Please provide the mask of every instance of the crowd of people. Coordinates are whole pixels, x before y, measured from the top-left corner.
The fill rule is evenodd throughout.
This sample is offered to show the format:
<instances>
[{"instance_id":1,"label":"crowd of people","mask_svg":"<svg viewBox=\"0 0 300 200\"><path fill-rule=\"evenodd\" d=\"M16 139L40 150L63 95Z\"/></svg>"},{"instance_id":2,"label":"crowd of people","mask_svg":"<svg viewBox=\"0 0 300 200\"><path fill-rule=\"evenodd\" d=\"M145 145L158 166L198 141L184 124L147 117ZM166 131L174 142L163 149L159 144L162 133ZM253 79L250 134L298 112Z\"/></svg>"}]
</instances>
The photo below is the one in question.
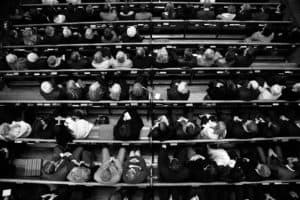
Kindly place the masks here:
<instances>
[{"instance_id":1,"label":"crowd of people","mask_svg":"<svg viewBox=\"0 0 300 200\"><path fill-rule=\"evenodd\" d=\"M105 4L101 6L95 6L89 5L82 7L78 6L72 2L67 6L63 8L59 7L41 7L41 9L34 8L16 8L10 17L11 21L14 23L47 23L51 22L58 23L77 21L97 21L101 20L106 21L129 20L150 20L154 17L158 17L162 19L189 19L212 20L218 19L223 20L260 20L265 21L270 20L279 21L283 19L285 10L285 6L279 3L277 6L272 5L268 6L252 6L246 2L240 6L231 5L227 6L219 6L217 7L209 1L200 6L196 6L191 3L176 6L171 1L164 5L163 4L163 9L158 8L162 6L155 6L155 3L150 5L144 4L130 6L130 3L126 3L117 7L112 4ZM54 5L58 3L56 0L45 0L44 3L47 4Z\"/></svg>"}]
</instances>

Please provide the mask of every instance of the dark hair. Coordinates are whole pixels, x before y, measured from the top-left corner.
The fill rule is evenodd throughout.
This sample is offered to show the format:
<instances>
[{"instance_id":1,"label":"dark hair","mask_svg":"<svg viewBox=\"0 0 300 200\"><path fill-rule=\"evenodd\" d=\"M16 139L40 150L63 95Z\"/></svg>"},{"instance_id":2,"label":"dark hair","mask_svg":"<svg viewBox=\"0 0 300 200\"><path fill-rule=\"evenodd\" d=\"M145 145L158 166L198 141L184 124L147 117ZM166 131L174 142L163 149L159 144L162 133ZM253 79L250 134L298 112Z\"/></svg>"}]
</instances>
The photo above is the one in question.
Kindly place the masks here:
<instances>
[{"instance_id":1,"label":"dark hair","mask_svg":"<svg viewBox=\"0 0 300 200\"><path fill-rule=\"evenodd\" d=\"M112 9L111 8L109 4L105 4L102 9L103 12L108 12Z\"/></svg>"},{"instance_id":2,"label":"dark hair","mask_svg":"<svg viewBox=\"0 0 300 200\"><path fill-rule=\"evenodd\" d=\"M262 34L265 36L269 36L273 33L272 28L271 26L267 25L267 27L266 25L262 31Z\"/></svg>"},{"instance_id":3,"label":"dark hair","mask_svg":"<svg viewBox=\"0 0 300 200\"><path fill-rule=\"evenodd\" d=\"M111 40L113 37L112 30L109 28L105 28L104 33L103 31L103 36L105 40Z\"/></svg>"}]
</instances>

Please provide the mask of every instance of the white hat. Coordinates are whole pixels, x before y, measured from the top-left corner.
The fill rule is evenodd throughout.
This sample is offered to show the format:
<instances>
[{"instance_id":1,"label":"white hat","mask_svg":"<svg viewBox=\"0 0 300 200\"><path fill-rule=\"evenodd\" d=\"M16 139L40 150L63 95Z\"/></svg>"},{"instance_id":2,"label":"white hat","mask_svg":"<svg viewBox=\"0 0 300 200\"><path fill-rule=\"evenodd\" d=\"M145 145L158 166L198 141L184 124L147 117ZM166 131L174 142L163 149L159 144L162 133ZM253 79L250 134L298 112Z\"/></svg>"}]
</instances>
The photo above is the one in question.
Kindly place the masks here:
<instances>
[{"instance_id":1,"label":"white hat","mask_svg":"<svg viewBox=\"0 0 300 200\"><path fill-rule=\"evenodd\" d=\"M133 26L131 26L127 28L127 36L132 38L133 37L137 34L137 31L135 27Z\"/></svg>"},{"instance_id":2,"label":"white hat","mask_svg":"<svg viewBox=\"0 0 300 200\"><path fill-rule=\"evenodd\" d=\"M67 38L71 36L72 34L72 32L70 28L66 27L64 27L62 32L64 37Z\"/></svg>"},{"instance_id":3,"label":"white hat","mask_svg":"<svg viewBox=\"0 0 300 200\"><path fill-rule=\"evenodd\" d=\"M187 82L183 81L181 81L181 82L177 84L177 91L182 94L187 94L189 91L187 86Z\"/></svg>"},{"instance_id":4,"label":"white hat","mask_svg":"<svg viewBox=\"0 0 300 200\"><path fill-rule=\"evenodd\" d=\"M17 56L13 54L8 54L6 57L6 62L9 64L15 63L17 60Z\"/></svg>"},{"instance_id":5,"label":"white hat","mask_svg":"<svg viewBox=\"0 0 300 200\"><path fill-rule=\"evenodd\" d=\"M66 20L66 16L61 14L60 14L56 16L55 16L53 21L55 22L53 23L64 23Z\"/></svg>"},{"instance_id":6,"label":"white hat","mask_svg":"<svg viewBox=\"0 0 300 200\"><path fill-rule=\"evenodd\" d=\"M121 91L121 87L120 84L116 83L114 83L110 89L110 97L114 100L119 100L120 98Z\"/></svg>"},{"instance_id":7,"label":"white hat","mask_svg":"<svg viewBox=\"0 0 300 200\"><path fill-rule=\"evenodd\" d=\"M44 93L48 94L52 92L54 88L53 88L52 84L48 81L44 81L44 83L43 81L41 85L41 89Z\"/></svg>"},{"instance_id":8,"label":"white hat","mask_svg":"<svg viewBox=\"0 0 300 200\"><path fill-rule=\"evenodd\" d=\"M32 52L27 55L27 60L31 63L35 63L39 58L39 56L35 53Z\"/></svg>"}]
</instances>

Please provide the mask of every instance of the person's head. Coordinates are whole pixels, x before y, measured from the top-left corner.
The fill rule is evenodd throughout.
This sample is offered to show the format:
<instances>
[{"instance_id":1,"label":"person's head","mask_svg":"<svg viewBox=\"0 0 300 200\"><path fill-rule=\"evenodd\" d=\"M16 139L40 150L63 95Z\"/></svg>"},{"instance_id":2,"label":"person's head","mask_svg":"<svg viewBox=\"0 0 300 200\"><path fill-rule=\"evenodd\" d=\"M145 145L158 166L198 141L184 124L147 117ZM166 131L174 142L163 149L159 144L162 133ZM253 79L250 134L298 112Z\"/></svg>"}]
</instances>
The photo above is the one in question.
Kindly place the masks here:
<instances>
[{"instance_id":1,"label":"person's head","mask_svg":"<svg viewBox=\"0 0 300 200\"><path fill-rule=\"evenodd\" d=\"M184 51L184 57L187 58L192 58L193 54L192 56L193 53L191 48L186 48Z\"/></svg>"},{"instance_id":2,"label":"person's head","mask_svg":"<svg viewBox=\"0 0 300 200\"><path fill-rule=\"evenodd\" d=\"M87 14L93 14L94 13L94 9L92 5L90 4L88 5L87 5L85 10Z\"/></svg>"},{"instance_id":3,"label":"person's head","mask_svg":"<svg viewBox=\"0 0 300 200\"><path fill-rule=\"evenodd\" d=\"M176 84L177 86L177 91L181 94L187 94L189 92L188 83L184 81L182 81Z\"/></svg>"},{"instance_id":4,"label":"person's head","mask_svg":"<svg viewBox=\"0 0 300 200\"><path fill-rule=\"evenodd\" d=\"M258 164L256 170L257 174L264 178L267 178L271 176L271 171L270 169L267 165L263 164Z\"/></svg>"},{"instance_id":5,"label":"person's head","mask_svg":"<svg viewBox=\"0 0 300 200\"><path fill-rule=\"evenodd\" d=\"M70 60L74 62L78 62L79 61L81 57L79 51L74 51L71 53Z\"/></svg>"},{"instance_id":6,"label":"person's head","mask_svg":"<svg viewBox=\"0 0 300 200\"><path fill-rule=\"evenodd\" d=\"M236 7L232 5L229 5L227 9L227 12L231 14L236 14Z\"/></svg>"},{"instance_id":7,"label":"person's head","mask_svg":"<svg viewBox=\"0 0 300 200\"><path fill-rule=\"evenodd\" d=\"M110 91L110 95L111 99L116 100L120 100L121 90L121 85L118 83L114 83L109 90Z\"/></svg>"},{"instance_id":8,"label":"person's head","mask_svg":"<svg viewBox=\"0 0 300 200\"><path fill-rule=\"evenodd\" d=\"M243 5L242 3L241 10L242 11L247 11L251 10L251 5L248 3L244 3Z\"/></svg>"},{"instance_id":9,"label":"person's head","mask_svg":"<svg viewBox=\"0 0 300 200\"><path fill-rule=\"evenodd\" d=\"M17 62L18 57L14 54L9 53L11 54L6 55L6 62L9 64L13 64Z\"/></svg>"},{"instance_id":10,"label":"person's head","mask_svg":"<svg viewBox=\"0 0 300 200\"><path fill-rule=\"evenodd\" d=\"M267 25L263 28L262 33L263 35L267 37L271 35L273 33L272 28L270 25Z\"/></svg>"},{"instance_id":11,"label":"person's head","mask_svg":"<svg viewBox=\"0 0 300 200\"><path fill-rule=\"evenodd\" d=\"M48 57L47 62L48 66L52 68L57 67L58 63L58 60L56 56L52 55Z\"/></svg>"},{"instance_id":12,"label":"person's head","mask_svg":"<svg viewBox=\"0 0 300 200\"><path fill-rule=\"evenodd\" d=\"M141 83L137 82L133 85L132 90L132 95L136 98L142 97L144 93L144 87Z\"/></svg>"},{"instance_id":13,"label":"person's head","mask_svg":"<svg viewBox=\"0 0 300 200\"><path fill-rule=\"evenodd\" d=\"M39 57L36 53L32 52L28 54L27 57L27 61L31 63L34 63L38 61Z\"/></svg>"},{"instance_id":14,"label":"person's head","mask_svg":"<svg viewBox=\"0 0 300 200\"><path fill-rule=\"evenodd\" d=\"M273 96L281 96L282 92L282 90L285 88L283 86L276 84L274 84L270 89Z\"/></svg>"},{"instance_id":15,"label":"person's head","mask_svg":"<svg viewBox=\"0 0 300 200\"><path fill-rule=\"evenodd\" d=\"M169 57L167 49L164 47L163 47L157 51L156 60L157 63L168 63L169 61Z\"/></svg>"},{"instance_id":16,"label":"person's head","mask_svg":"<svg viewBox=\"0 0 300 200\"><path fill-rule=\"evenodd\" d=\"M66 16L62 14L58 14L60 15L55 16L53 21L55 22L53 23L64 23L66 20Z\"/></svg>"},{"instance_id":17,"label":"person's head","mask_svg":"<svg viewBox=\"0 0 300 200\"><path fill-rule=\"evenodd\" d=\"M103 34L104 39L107 40L111 40L113 37L112 30L109 28L105 28Z\"/></svg>"},{"instance_id":18,"label":"person's head","mask_svg":"<svg viewBox=\"0 0 300 200\"><path fill-rule=\"evenodd\" d=\"M181 162L176 158L173 158L170 163L170 169L175 170L175 171L180 169L182 165L181 166Z\"/></svg>"},{"instance_id":19,"label":"person's head","mask_svg":"<svg viewBox=\"0 0 300 200\"><path fill-rule=\"evenodd\" d=\"M51 82L47 81L43 81L45 82L42 82L40 88L42 92L46 94L50 94L54 89L54 88Z\"/></svg>"},{"instance_id":20,"label":"person's head","mask_svg":"<svg viewBox=\"0 0 300 200\"><path fill-rule=\"evenodd\" d=\"M47 26L45 30L45 32L46 36L51 37L53 37L55 34L55 28L52 26Z\"/></svg>"},{"instance_id":21,"label":"person's head","mask_svg":"<svg viewBox=\"0 0 300 200\"><path fill-rule=\"evenodd\" d=\"M237 51L234 49L230 49L226 52L225 57L225 59L227 63L231 63L235 61L237 56L238 56Z\"/></svg>"},{"instance_id":22,"label":"person's head","mask_svg":"<svg viewBox=\"0 0 300 200\"><path fill-rule=\"evenodd\" d=\"M136 55L140 57L144 57L145 55L145 49L142 47L137 47L136 51Z\"/></svg>"},{"instance_id":23,"label":"person's head","mask_svg":"<svg viewBox=\"0 0 300 200\"><path fill-rule=\"evenodd\" d=\"M22 32L23 38L29 38L33 36L33 32L31 28L24 28L26 29Z\"/></svg>"},{"instance_id":24,"label":"person's head","mask_svg":"<svg viewBox=\"0 0 300 200\"><path fill-rule=\"evenodd\" d=\"M64 27L62 33L63 33L63 37L66 38L68 38L72 36L72 32L70 28L68 27Z\"/></svg>"},{"instance_id":25,"label":"person's head","mask_svg":"<svg viewBox=\"0 0 300 200\"><path fill-rule=\"evenodd\" d=\"M212 49L209 48L205 50L204 54L203 54L205 59L211 61L209 60L213 60L215 56L215 51Z\"/></svg>"},{"instance_id":26,"label":"person's head","mask_svg":"<svg viewBox=\"0 0 300 200\"><path fill-rule=\"evenodd\" d=\"M93 60L95 63L99 63L103 62L103 56L101 51L97 51L94 55Z\"/></svg>"},{"instance_id":27,"label":"person's head","mask_svg":"<svg viewBox=\"0 0 300 200\"><path fill-rule=\"evenodd\" d=\"M120 63L124 63L126 60L127 59L126 54L122 51L118 51L116 55L116 60Z\"/></svg>"},{"instance_id":28,"label":"person's head","mask_svg":"<svg viewBox=\"0 0 300 200\"><path fill-rule=\"evenodd\" d=\"M251 120L247 120L244 124L243 126L244 130L248 133L254 133L258 132L258 127L256 123L254 122L256 121Z\"/></svg>"},{"instance_id":29,"label":"person's head","mask_svg":"<svg viewBox=\"0 0 300 200\"><path fill-rule=\"evenodd\" d=\"M127 28L127 32L126 32L128 37L132 38L136 36L137 32L136 27L134 26L130 26Z\"/></svg>"},{"instance_id":30,"label":"person's head","mask_svg":"<svg viewBox=\"0 0 300 200\"><path fill-rule=\"evenodd\" d=\"M86 39L90 40L94 38L95 34L95 33L92 28L87 28L85 32L85 39Z\"/></svg>"}]
</instances>

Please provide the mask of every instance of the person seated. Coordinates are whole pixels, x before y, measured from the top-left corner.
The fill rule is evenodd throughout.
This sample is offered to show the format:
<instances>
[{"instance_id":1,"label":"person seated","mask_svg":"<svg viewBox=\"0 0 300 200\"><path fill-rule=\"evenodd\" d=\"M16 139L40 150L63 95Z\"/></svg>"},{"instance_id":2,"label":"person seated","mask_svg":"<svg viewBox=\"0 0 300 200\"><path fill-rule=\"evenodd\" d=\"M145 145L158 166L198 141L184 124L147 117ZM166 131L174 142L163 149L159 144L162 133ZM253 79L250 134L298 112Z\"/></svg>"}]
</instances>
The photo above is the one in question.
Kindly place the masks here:
<instances>
[{"instance_id":1,"label":"person seated","mask_svg":"<svg viewBox=\"0 0 300 200\"><path fill-rule=\"evenodd\" d=\"M146 54L145 48L141 47L137 47L136 52L136 54L133 59L133 64L134 68L150 68L152 64L152 58L151 58L147 55Z\"/></svg>"},{"instance_id":2,"label":"person seated","mask_svg":"<svg viewBox=\"0 0 300 200\"><path fill-rule=\"evenodd\" d=\"M121 39L122 42L127 43L138 43L143 41L143 37L139 34L135 26L129 26L126 31L126 32L122 34Z\"/></svg>"},{"instance_id":3,"label":"person seated","mask_svg":"<svg viewBox=\"0 0 300 200\"><path fill-rule=\"evenodd\" d=\"M226 54L225 57L226 62L228 67L250 67L254 61L255 60L255 56L256 50L252 47L248 47L244 49L244 50L240 48L241 49L229 49Z\"/></svg>"},{"instance_id":4,"label":"person seated","mask_svg":"<svg viewBox=\"0 0 300 200\"><path fill-rule=\"evenodd\" d=\"M243 21L250 20L251 20L252 16L252 9L250 4L246 3L244 3L241 7L239 12L237 14L236 18L233 19Z\"/></svg>"},{"instance_id":5,"label":"person seated","mask_svg":"<svg viewBox=\"0 0 300 200\"><path fill-rule=\"evenodd\" d=\"M216 18L215 13L213 9L211 9L211 5L209 4L204 4L203 9L202 9L198 11L197 11L196 15L196 19L203 20L214 20Z\"/></svg>"},{"instance_id":6,"label":"person seated","mask_svg":"<svg viewBox=\"0 0 300 200\"><path fill-rule=\"evenodd\" d=\"M128 109L123 112L113 130L114 138L116 140L139 140L141 131L144 125L140 115L139 114L136 109Z\"/></svg>"},{"instance_id":7,"label":"person seated","mask_svg":"<svg viewBox=\"0 0 300 200\"><path fill-rule=\"evenodd\" d=\"M100 69L98 70L105 69L109 69L111 66L111 62L112 62L111 58L107 57L104 57L102 51L98 51L94 54L93 59L91 65L96 69Z\"/></svg>"},{"instance_id":8,"label":"person seated","mask_svg":"<svg viewBox=\"0 0 300 200\"><path fill-rule=\"evenodd\" d=\"M158 158L158 164L160 179L163 182L180 182L187 181L189 177L189 170L184 164L187 160L187 149L182 149L177 152L175 152L174 156L171 160L168 155L169 151L166 146L167 145L163 145L159 153Z\"/></svg>"},{"instance_id":9,"label":"person seated","mask_svg":"<svg viewBox=\"0 0 300 200\"><path fill-rule=\"evenodd\" d=\"M99 42L99 36L98 32L90 27L89 28L85 27L84 40L84 42L91 43L95 43Z\"/></svg>"},{"instance_id":10,"label":"person seated","mask_svg":"<svg viewBox=\"0 0 300 200\"><path fill-rule=\"evenodd\" d=\"M240 100L247 101L256 100L260 94L260 89L261 85L255 80L250 80L252 81L241 81L237 83L237 87L236 91L237 99Z\"/></svg>"},{"instance_id":11,"label":"person seated","mask_svg":"<svg viewBox=\"0 0 300 200\"><path fill-rule=\"evenodd\" d=\"M166 47L162 47L162 48L155 50L154 51L155 55L156 53L153 63L153 67L158 68L171 68L175 66L176 66L177 62L177 57L175 52L171 49L167 49Z\"/></svg>"},{"instance_id":12,"label":"person seated","mask_svg":"<svg viewBox=\"0 0 300 200\"><path fill-rule=\"evenodd\" d=\"M162 116L158 116L158 118L154 121L154 125L153 125L149 134L150 137L154 140L158 140L162 141L165 140L169 140L173 139L174 132L172 126L171 128L171 123L170 121L166 115L160 115Z\"/></svg>"},{"instance_id":13,"label":"person seated","mask_svg":"<svg viewBox=\"0 0 300 200\"><path fill-rule=\"evenodd\" d=\"M47 64L46 59L39 57L39 55L34 52L30 52L27 56L26 59L27 57L27 63L26 65L28 69L33 70L46 68Z\"/></svg>"},{"instance_id":14,"label":"person seated","mask_svg":"<svg viewBox=\"0 0 300 200\"><path fill-rule=\"evenodd\" d=\"M135 20L151 20L152 18L152 13L146 10L146 6L143 4L141 4L138 11L136 12L135 16Z\"/></svg>"},{"instance_id":15,"label":"person seated","mask_svg":"<svg viewBox=\"0 0 300 200\"><path fill-rule=\"evenodd\" d=\"M242 119L238 116L234 116L233 120L229 127L228 128L228 138L236 138L240 139L255 138L258 134L258 127L254 120L250 119Z\"/></svg>"},{"instance_id":16,"label":"person seated","mask_svg":"<svg viewBox=\"0 0 300 200\"><path fill-rule=\"evenodd\" d=\"M104 21L117 21L118 19L117 13L115 9L110 6L109 4L105 4L103 8L100 12L99 14L101 19Z\"/></svg>"},{"instance_id":17,"label":"person seated","mask_svg":"<svg viewBox=\"0 0 300 200\"><path fill-rule=\"evenodd\" d=\"M127 57L127 53L126 55L123 51L118 51L116 55L116 58L112 60L111 64L112 68L119 69L127 69L132 68L133 65L132 60Z\"/></svg>"},{"instance_id":18,"label":"person seated","mask_svg":"<svg viewBox=\"0 0 300 200\"><path fill-rule=\"evenodd\" d=\"M285 88L284 89L282 92L282 96L278 99L285 100L300 100L300 83L295 83L292 85L290 85Z\"/></svg>"},{"instance_id":19,"label":"person seated","mask_svg":"<svg viewBox=\"0 0 300 200\"><path fill-rule=\"evenodd\" d=\"M177 81L172 81L170 86L171 87L167 89L167 96L168 100L188 100L188 99L190 95L190 91L188 87L188 83L184 81L176 82Z\"/></svg>"},{"instance_id":20,"label":"person seated","mask_svg":"<svg viewBox=\"0 0 300 200\"><path fill-rule=\"evenodd\" d=\"M149 171L146 164L145 159L141 156L141 152L138 150L136 151L130 151L129 155L127 159L124 164L123 172L123 176L122 177L125 183L133 184L137 184L145 182L149 173Z\"/></svg>"},{"instance_id":21,"label":"person seated","mask_svg":"<svg viewBox=\"0 0 300 200\"><path fill-rule=\"evenodd\" d=\"M204 114L206 115L201 115L200 114L199 119L201 123L201 129L200 133L197 137L197 138L202 139L210 139L214 140L223 139L225 138L227 133L226 124L222 121L217 120L216 116L208 114Z\"/></svg>"},{"instance_id":22,"label":"person seated","mask_svg":"<svg viewBox=\"0 0 300 200\"><path fill-rule=\"evenodd\" d=\"M130 8L128 4L126 4L122 9L121 7L121 11L119 13L119 19L122 20L134 20L135 16L135 12L132 10Z\"/></svg>"},{"instance_id":23,"label":"person seated","mask_svg":"<svg viewBox=\"0 0 300 200\"><path fill-rule=\"evenodd\" d=\"M175 19L176 17L176 12L174 6L175 5L171 2L168 2L166 5L166 6L163 13L162 14L162 19Z\"/></svg>"},{"instance_id":24,"label":"person seated","mask_svg":"<svg viewBox=\"0 0 300 200\"><path fill-rule=\"evenodd\" d=\"M80 51L73 51L70 56L70 57L67 61L68 68L71 69L85 69L90 67L90 61L87 57L83 56L78 52Z\"/></svg>"},{"instance_id":25,"label":"person seated","mask_svg":"<svg viewBox=\"0 0 300 200\"><path fill-rule=\"evenodd\" d=\"M46 100L63 100L65 97L65 90L62 85L58 85L53 81L45 81L41 83L40 89L40 93L42 97Z\"/></svg>"},{"instance_id":26,"label":"person seated","mask_svg":"<svg viewBox=\"0 0 300 200\"><path fill-rule=\"evenodd\" d=\"M227 21L234 20L236 17L236 7L232 5L230 5L229 7L228 5L227 12L217 15L217 19L222 20L229 20Z\"/></svg>"},{"instance_id":27,"label":"person seated","mask_svg":"<svg viewBox=\"0 0 300 200\"><path fill-rule=\"evenodd\" d=\"M126 151L125 147L120 148L117 156L115 157L111 157L109 150L107 147L103 147L102 150L102 163L100 167L97 170L94 175L94 180L99 183L112 185L117 183L121 181L123 170L123 163L125 159Z\"/></svg>"},{"instance_id":28,"label":"person seated","mask_svg":"<svg viewBox=\"0 0 300 200\"><path fill-rule=\"evenodd\" d=\"M11 68L10 69L18 71L19 70L23 70L27 69L27 60L23 57L19 57L14 54L10 53L8 54L7 54L5 58L7 66Z\"/></svg>"},{"instance_id":29,"label":"person seated","mask_svg":"<svg viewBox=\"0 0 300 200\"><path fill-rule=\"evenodd\" d=\"M33 32L35 31L31 30L33 29L29 27L30 28L25 28L23 32L22 33L24 46L25 45L31 46L37 44L39 42L39 38L37 34Z\"/></svg>"},{"instance_id":30,"label":"person seated","mask_svg":"<svg viewBox=\"0 0 300 200\"><path fill-rule=\"evenodd\" d=\"M184 55L183 57L179 57L178 60L178 64L183 67L189 67L187 68L196 67L197 65L197 60L195 56L193 56L193 54L192 49L188 48L187 47L184 51Z\"/></svg>"},{"instance_id":31,"label":"person seated","mask_svg":"<svg viewBox=\"0 0 300 200\"><path fill-rule=\"evenodd\" d=\"M55 28L52 26L47 26L45 29L45 36L43 38L42 43L45 44L60 44L62 42L62 38L60 33L57 33Z\"/></svg>"},{"instance_id":32,"label":"person seated","mask_svg":"<svg viewBox=\"0 0 300 200\"><path fill-rule=\"evenodd\" d=\"M215 65L218 61L219 60L223 58L223 56L217 51L212 50L214 49L207 48L204 53L199 55L197 55L197 65L199 66L206 67L210 67Z\"/></svg>"},{"instance_id":33,"label":"person seated","mask_svg":"<svg viewBox=\"0 0 300 200\"><path fill-rule=\"evenodd\" d=\"M109 88L109 97L111 100L118 101L125 100L129 100L129 87L126 81L122 80L121 80L112 84Z\"/></svg>"},{"instance_id":34,"label":"person seated","mask_svg":"<svg viewBox=\"0 0 300 200\"><path fill-rule=\"evenodd\" d=\"M119 39L116 33L113 29L109 28L105 28L102 36L101 37L101 42L104 43L114 43L119 42Z\"/></svg>"},{"instance_id":35,"label":"person seated","mask_svg":"<svg viewBox=\"0 0 300 200\"><path fill-rule=\"evenodd\" d=\"M281 97L282 93L282 92L285 88L286 87L278 84L275 84L271 86L271 87L266 84L264 86L259 88L260 93L258 97L258 100L277 100Z\"/></svg>"},{"instance_id":36,"label":"person seated","mask_svg":"<svg viewBox=\"0 0 300 200\"><path fill-rule=\"evenodd\" d=\"M60 56L50 55L47 59L47 64L48 68L53 69L59 69L63 67L64 66L65 56L65 55Z\"/></svg>"},{"instance_id":37,"label":"person seated","mask_svg":"<svg viewBox=\"0 0 300 200\"><path fill-rule=\"evenodd\" d=\"M273 41L275 35L272 29L271 30L271 26L267 25L263 28L263 30L262 31L258 31L254 33L249 37L245 39L245 42L257 42L268 43L272 42L272 39Z\"/></svg>"},{"instance_id":38,"label":"person seated","mask_svg":"<svg viewBox=\"0 0 300 200\"><path fill-rule=\"evenodd\" d=\"M182 116L177 119L177 120L173 122L174 128L174 132L175 134L173 139L195 139L198 134L200 133L200 129L198 125L195 122L195 121L188 119Z\"/></svg>"}]
</instances>

